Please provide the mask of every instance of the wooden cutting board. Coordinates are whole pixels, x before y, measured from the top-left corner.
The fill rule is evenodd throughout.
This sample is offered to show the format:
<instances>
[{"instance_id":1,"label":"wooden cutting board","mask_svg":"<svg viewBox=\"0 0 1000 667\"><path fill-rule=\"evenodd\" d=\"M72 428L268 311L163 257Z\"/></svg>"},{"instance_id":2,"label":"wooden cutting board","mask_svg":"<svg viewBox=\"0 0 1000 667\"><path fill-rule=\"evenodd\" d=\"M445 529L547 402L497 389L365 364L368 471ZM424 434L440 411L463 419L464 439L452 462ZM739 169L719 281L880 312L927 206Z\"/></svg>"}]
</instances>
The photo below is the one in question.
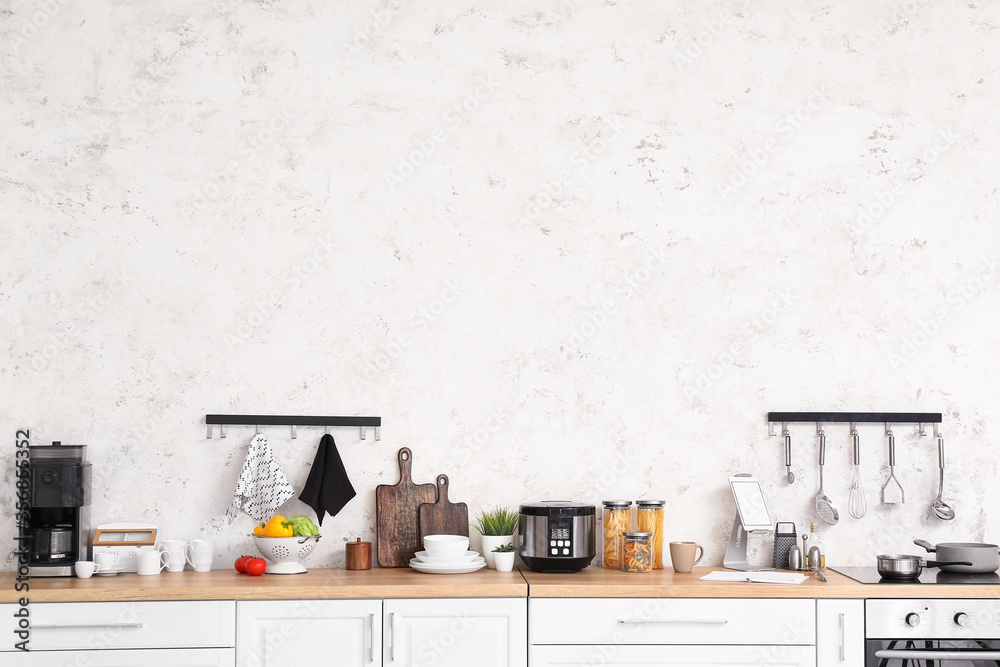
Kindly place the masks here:
<instances>
[{"instance_id":1,"label":"wooden cutting board","mask_svg":"<svg viewBox=\"0 0 1000 667\"><path fill-rule=\"evenodd\" d=\"M440 534L469 536L469 529L468 508L466 503L451 503L448 497L449 478L444 473L437 476L438 499L436 503L423 504L419 508L419 535L420 539L428 535L435 535Z\"/></svg>"},{"instance_id":2,"label":"wooden cutting board","mask_svg":"<svg viewBox=\"0 0 1000 667\"><path fill-rule=\"evenodd\" d=\"M435 502L437 498L436 486L432 483L416 484L411 479L412 457L411 449L403 447L399 450L397 455L401 481L394 485L379 485L376 489L377 544L377 560L380 567L407 567L415 552L422 549L418 526L418 512L421 504Z\"/></svg>"}]
</instances>

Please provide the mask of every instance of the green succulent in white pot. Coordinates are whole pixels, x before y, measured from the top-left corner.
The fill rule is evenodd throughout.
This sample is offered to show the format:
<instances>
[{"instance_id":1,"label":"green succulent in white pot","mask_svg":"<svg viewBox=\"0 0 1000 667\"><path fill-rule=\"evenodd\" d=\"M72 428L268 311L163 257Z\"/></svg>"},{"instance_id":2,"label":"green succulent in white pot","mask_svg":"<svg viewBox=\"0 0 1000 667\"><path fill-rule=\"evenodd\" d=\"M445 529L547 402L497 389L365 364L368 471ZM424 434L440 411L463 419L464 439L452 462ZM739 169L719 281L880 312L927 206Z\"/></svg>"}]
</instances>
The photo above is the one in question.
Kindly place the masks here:
<instances>
[{"instance_id":1,"label":"green succulent in white pot","mask_svg":"<svg viewBox=\"0 0 1000 667\"><path fill-rule=\"evenodd\" d=\"M495 551L498 546L510 545L513 552L514 536L518 528L519 518L518 513L505 506L501 506L489 511L484 510L480 512L474 523L475 528L482 534L482 553L488 567L492 569L496 569Z\"/></svg>"}]
</instances>

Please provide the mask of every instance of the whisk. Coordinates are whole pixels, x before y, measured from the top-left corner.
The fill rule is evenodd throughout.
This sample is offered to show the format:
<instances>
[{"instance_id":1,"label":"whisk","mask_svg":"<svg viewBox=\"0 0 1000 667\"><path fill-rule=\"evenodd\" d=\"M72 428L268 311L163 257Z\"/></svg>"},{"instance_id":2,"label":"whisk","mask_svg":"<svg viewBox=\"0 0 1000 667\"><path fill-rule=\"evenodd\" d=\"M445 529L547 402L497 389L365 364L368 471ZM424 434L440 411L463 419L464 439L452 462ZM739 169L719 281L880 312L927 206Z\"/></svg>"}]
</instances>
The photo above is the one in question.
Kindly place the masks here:
<instances>
[{"instance_id":1,"label":"whisk","mask_svg":"<svg viewBox=\"0 0 1000 667\"><path fill-rule=\"evenodd\" d=\"M852 424L852 430L854 457L854 468L853 477L850 489L849 504L849 512L852 518L859 519L866 515L867 507L863 488L859 462L860 455L859 436L857 429Z\"/></svg>"}]
</instances>

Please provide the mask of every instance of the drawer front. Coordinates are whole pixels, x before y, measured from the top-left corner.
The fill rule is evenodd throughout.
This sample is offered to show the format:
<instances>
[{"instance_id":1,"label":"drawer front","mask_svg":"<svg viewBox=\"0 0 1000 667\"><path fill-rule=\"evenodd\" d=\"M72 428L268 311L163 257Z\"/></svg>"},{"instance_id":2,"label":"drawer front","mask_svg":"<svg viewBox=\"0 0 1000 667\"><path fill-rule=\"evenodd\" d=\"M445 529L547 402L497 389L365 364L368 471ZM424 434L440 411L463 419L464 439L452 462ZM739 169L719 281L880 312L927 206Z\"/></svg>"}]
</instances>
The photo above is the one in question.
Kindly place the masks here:
<instances>
[{"instance_id":1,"label":"drawer front","mask_svg":"<svg viewBox=\"0 0 1000 667\"><path fill-rule=\"evenodd\" d=\"M30 605L30 647L32 651L47 650L156 648L222 648L235 646L235 601L166 601L160 602L35 603ZM16 605L0 605L11 609L0 609L0 614L11 618Z\"/></svg>"},{"instance_id":2,"label":"drawer front","mask_svg":"<svg viewBox=\"0 0 1000 667\"><path fill-rule=\"evenodd\" d=\"M672 599L650 598L614 599L578 598L530 599L529 623L531 644L575 644L579 645L598 644L779 645L815 645L815 602L810 600L748 599Z\"/></svg>"},{"instance_id":3,"label":"drawer front","mask_svg":"<svg viewBox=\"0 0 1000 667\"><path fill-rule=\"evenodd\" d=\"M6 656L4 664L13 667L155 667L235 667L235 649L198 649L75 651L43 652L34 651Z\"/></svg>"},{"instance_id":4,"label":"drawer front","mask_svg":"<svg viewBox=\"0 0 1000 667\"><path fill-rule=\"evenodd\" d=\"M531 646L529 660L532 667L590 667L597 665L632 667L639 665L646 667L762 667L816 667L814 647L808 646L729 646L709 647L687 646L633 646L593 645L589 646Z\"/></svg>"}]
</instances>

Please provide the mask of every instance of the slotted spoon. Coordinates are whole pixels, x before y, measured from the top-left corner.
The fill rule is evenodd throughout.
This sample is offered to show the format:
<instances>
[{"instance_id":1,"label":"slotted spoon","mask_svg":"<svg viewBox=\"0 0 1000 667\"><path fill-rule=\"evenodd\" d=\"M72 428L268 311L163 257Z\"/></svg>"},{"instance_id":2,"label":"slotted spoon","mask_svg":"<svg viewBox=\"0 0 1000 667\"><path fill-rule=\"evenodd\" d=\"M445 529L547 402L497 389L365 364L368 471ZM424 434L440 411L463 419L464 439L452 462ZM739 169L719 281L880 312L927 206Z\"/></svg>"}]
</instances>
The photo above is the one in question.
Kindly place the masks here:
<instances>
[{"instance_id":1,"label":"slotted spoon","mask_svg":"<svg viewBox=\"0 0 1000 667\"><path fill-rule=\"evenodd\" d=\"M860 454L859 439L859 435L856 428L852 428L854 459L854 472L850 490L849 505L849 511L851 516L857 520L865 516L867 509L859 463Z\"/></svg>"},{"instance_id":2,"label":"slotted spoon","mask_svg":"<svg viewBox=\"0 0 1000 667\"><path fill-rule=\"evenodd\" d=\"M833 506L831 500L824 494L823 473L825 463L826 447L826 438L824 429L820 429L819 432L820 443L819 448L819 477L820 483L818 492L815 498L814 505L817 515L821 520L830 525L836 525L839 520L839 513Z\"/></svg>"}]
</instances>

